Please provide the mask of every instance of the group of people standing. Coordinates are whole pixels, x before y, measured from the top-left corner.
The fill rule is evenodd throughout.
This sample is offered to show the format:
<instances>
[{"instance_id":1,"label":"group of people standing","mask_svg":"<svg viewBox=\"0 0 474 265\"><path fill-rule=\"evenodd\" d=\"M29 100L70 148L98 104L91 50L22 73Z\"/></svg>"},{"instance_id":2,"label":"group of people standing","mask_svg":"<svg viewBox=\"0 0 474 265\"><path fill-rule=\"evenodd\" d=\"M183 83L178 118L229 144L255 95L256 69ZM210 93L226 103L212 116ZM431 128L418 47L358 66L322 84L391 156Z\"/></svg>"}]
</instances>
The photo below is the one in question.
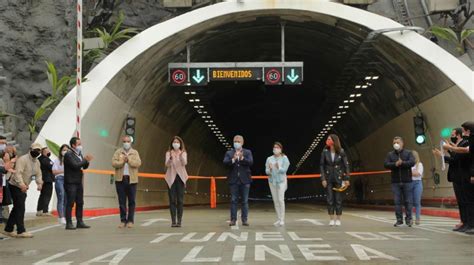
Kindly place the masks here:
<instances>
[{"instance_id":1,"label":"group of people standing","mask_svg":"<svg viewBox=\"0 0 474 265\"><path fill-rule=\"evenodd\" d=\"M0 165L0 173L3 184L3 191L7 190L13 205L6 225L2 234L10 237L25 238L32 238L33 234L26 232L24 221L27 192L32 181L36 182L37 188L41 193L38 202L37 211L37 216L44 216L49 215L48 208L52 193L53 181L55 182L55 187L58 198L58 213L60 222L66 224L66 229L71 230L78 228L90 228L83 221L82 215L83 209L83 169L86 169L93 158L89 155L83 156L81 151L82 147L81 142L79 138L73 137L70 141L69 146L63 145L60 149L60 153L57 160L53 161L49 160L50 154L48 147L43 147L38 143L31 144L29 152L22 156L18 157L8 149L0 145L2 156L2 165ZM73 227L72 220L72 209L75 204L76 208L76 216L77 224ZM16 233L14 230L16 225Z\"/></svg>"},{"instance_id":2,"label":"group of people standing","mask_svg":"<svg viewBox=\"0 0 474 265\"><path fill-rule=\"evenodd\" d=\"M2 154L0 168L3 191L8 190L13 202L13 209L3 232L6 236L29 238L33 236L25 231L24 222L26 192L34 179L41 193L38 203L38 217L47 214L54 181L58 200L57 209L60 223L64 224L67 230L90 227L83 222L83 170L88 168L89 162L94 158L90 155L82 156L82 144L79 138L73 137L68 145L61 145L58 157L54 162L50 160L50 151L37 143L32 143L29 153L17 158L13 148L7 148L0 138L0 150ZM442 147L451 153L443 158L449 165L448 180L453 182L454 189L459 206L462 223L453 230L474 234L474 124L467 122L459 129L453 130L451 140ZM396 222L394 226L403 225L402 205L405 205L405 224L413 226L412 209L414 204L416 211L416 224L420 224L423 168L418 153L404 148L404 143L402 137L394 137L393 142L393 151L389 152L384 162L384 167L391 170L391 185L394 198ZM340 226L344 191L349 186L350 168L347 156L342 147L338 136L332 133L327 139L320 160L321 183L326 193L330 226ZM115 170L115 183L120 212L120 221L119 228L133 228L139 168L142 163L138 151L132 148L132 138L126 135L122 139L122 147L116 150L112 158L112 166ZM223 163L228 169L227 179L231 195L230 214L230 226L236 226L239 201L241 205L241 220L243 226L249 226L248 217L248 201L250 186L252 182L251 169L253 162L252 152L244 147L244 137L237 134L233 140L233 148L225 153ZM182 227L184 196L188 176L186 168L188 161L188 157L184 142L180 137L174 136L165 155L166 174L165 179L168 189L169 204L172 227ZM283 151L283 144L276 141L273 145L273 154L266 159L265 168L277 218L275 226L285 226L285 192L288 188L287 171L290 165L290 161ZM72 205L76 206L76 227L72 222ZM440 155L440 150L435 149L433 154ZM13 231L16 224L17 232Z\"/></svg>"},{"instance_id":3,"label":"group of people standing","mask_svg":"<svg viewBox=\"0 0 474 265\"><path fill-rule=\"evenodd\" d=\"M223 163L228 169L227 179L231 195L230 214L230 226L237 225L239 203L241 206L241 221L243 226L249 226L248 217L248 200L252 177L251 168L253 164L253 156L251 150L244 148L244 136L236 135L233 139L233 148L225 153ZM140 157L137 151L131 147L131 140L130 136L124 136L121 148L117 149L113 156L112 165L115 169L115 182L119 201L120 221L119 228L133 227L135 206L136 186L138 182L138 169L141 165ZM339 138L335 134L328 136L327 146L323 152L325 159L321 159L321 170L323 178L323 185L326 189L328 196L328 207L331 218L330 225L340 225L340 217L342 213L342 193L336 189L342 186L349 186L349 166L346 155L340 145ZM165 155L165 165L166 169L165 180L168 188L169 206L171 218L171 227L182 227L184 194L188 177L187 169L188 157L184 141L178 136L173 136ZM267 158L265 165L265 171L268 176L269 185L277 217L274 226L285 226L285 192L288 186L287 171L290 165L290 161L283 151L283 143L275 142L273 146L273 154ZM333 218L336 209L337 221Z\"/></svg>"},{"instance_id":4,"label":"group of people standing","mask_svg":"<svg viewBox=\"0 0 474 265\"><path fill-rule=\"evenodd\" d=\"M438 149L433 149L434 154L443 158L444 162L449 165L448 174L448 181L453 183L453 187L457 202L460 215L460 222L452 231L462 232L467 234L474 235L474 122L465 122L460 127L452 130L450 139L446 140L442 148L449 154L443 156L443 152Z\"/></svg>"}]
</instances>

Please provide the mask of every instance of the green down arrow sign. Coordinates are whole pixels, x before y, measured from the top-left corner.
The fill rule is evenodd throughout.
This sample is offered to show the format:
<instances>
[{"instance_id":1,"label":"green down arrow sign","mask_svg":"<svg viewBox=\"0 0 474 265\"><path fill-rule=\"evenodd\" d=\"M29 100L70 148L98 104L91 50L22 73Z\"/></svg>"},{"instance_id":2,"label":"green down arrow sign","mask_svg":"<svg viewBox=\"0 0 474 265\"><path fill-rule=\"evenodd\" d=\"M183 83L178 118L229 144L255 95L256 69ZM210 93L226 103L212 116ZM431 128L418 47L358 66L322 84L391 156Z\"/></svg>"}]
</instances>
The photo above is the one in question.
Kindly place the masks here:
<instances>
[{"instance_id":1,"label":"green down arrow sign","mask_svg":"<svg viewBox=\"0 0 474 265\"><path fill-rule=\"evenodd\" d=\"M208 78L208 69L206 68L190 68L190 73L191 79L190 77L191 85L194 86L202 86L207 85L208 81L207 76Z\"/></svg>"},{"instance_id":2,"label":"green down arrow sign","mask_svg":"<svg viewBox=\"0 0 474 265\"><path fill-rule=\"evenodd\" d=\"M302 67L286 67L284 68L285 84L301 84L302 80Z\"/></svg>"}]
</instances>

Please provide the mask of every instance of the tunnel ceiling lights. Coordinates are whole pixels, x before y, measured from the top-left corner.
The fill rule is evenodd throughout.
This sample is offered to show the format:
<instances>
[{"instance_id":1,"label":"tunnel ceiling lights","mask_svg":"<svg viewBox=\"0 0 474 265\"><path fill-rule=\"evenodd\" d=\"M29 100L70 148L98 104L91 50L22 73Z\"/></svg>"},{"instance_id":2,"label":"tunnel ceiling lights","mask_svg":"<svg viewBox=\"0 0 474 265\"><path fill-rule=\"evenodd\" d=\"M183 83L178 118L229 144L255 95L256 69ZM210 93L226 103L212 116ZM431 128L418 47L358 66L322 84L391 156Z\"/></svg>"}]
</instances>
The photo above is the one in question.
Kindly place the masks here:
<instances>
[{"instance_id":1,"label":"tunnel ceiling lights","mask_svg":"<svg viewBox=\"0 0 474 265\"><path fill-rule=\"evenodd\" d=\"M334 125L338 121L335 119L341 119L343 115L347 113L346 111L338 111L335 116L331 116L333 120L329 120L327 124L325 124L322 130L318 135L313 142L309 147L307 151L297 164L296 172L299 168L304 162L307 158L310 153L315 149L324 135L329 132L329 131ZM361 84L354 85L355 89L365 89L373 85L373 84L367 81L374 80L378 80L380 76L376 75L367 75ZM349 95L349 99L343 100L343 105L338 105L338 109L344 110L349 109L349 105L344 105L344 104L353 103L355 102L354 98L358 98L362 96L362 93L354 93Z\"/></svg>"}]
</instances>

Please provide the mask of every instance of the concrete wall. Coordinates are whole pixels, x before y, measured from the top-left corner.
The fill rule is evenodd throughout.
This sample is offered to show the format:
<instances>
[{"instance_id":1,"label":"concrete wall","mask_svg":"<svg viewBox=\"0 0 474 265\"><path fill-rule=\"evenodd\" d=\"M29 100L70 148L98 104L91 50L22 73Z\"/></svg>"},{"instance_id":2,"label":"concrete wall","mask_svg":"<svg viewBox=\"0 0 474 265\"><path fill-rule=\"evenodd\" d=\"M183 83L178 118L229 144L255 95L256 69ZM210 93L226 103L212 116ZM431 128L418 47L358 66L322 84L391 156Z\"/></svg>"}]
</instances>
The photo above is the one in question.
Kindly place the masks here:
<instances>
[{"instance_id":1,"label":"concrete wall","mask_svg":"<svg viewBox=\"0 0 474 265\"><path fill-rule=\"evenodd\" d=\"M379 129L375 131L366 138L350 149L357 148L360 155L361 161L363 161L362 170L379 170L383 169L383 162L387 153L392 150L392 140L394 136L400 136L404 138L406 148L418 151L421 160L424 166L424 175L423 182L424 188L423 197L429 198L438 197L453 196L452 185L447 182L446 171L441 171L441 166L440 159L433 156L431 151L433 145L439 148L440 134L442 129L448 127L452 128L459 127L465 120L473 120L474 116L474 103L457 87L455 86L418 105L425 116L426 125L428 126L427 143L420 146L415 143L413 123L413 118L416 114L415 109L408 111L394 119ZM364 176L363 179L367 186L368 193L366 199L372 200L388 199L392 199L392 193L390 187L390 177L388 174L380 175ZM441 176L441 181L439 186L435 187L431 170L433 167Z\"/></svg>"}]
</instances>

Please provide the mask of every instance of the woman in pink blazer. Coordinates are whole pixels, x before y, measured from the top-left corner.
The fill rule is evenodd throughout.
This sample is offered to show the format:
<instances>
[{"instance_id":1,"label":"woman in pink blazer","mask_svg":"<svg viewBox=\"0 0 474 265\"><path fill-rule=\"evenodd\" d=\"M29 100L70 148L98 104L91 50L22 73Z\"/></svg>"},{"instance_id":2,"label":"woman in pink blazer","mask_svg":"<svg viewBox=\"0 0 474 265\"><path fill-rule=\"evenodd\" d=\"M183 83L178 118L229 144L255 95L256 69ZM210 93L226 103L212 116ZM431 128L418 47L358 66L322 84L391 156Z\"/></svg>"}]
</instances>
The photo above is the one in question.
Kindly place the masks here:
<instances>
[{"instance_id":1,"label":"woman in pink blazer","mask_svg":"<svg viewBox=\"0 0 474 265\"><path fill-rule=\"evenodd\" d=\"M187 154L183 140L179 136L174 136L170 144L169 150L166 153L165 164L167 169L165 177L168 187L168 189L172 227L181 227L181 224L183 212L184 190L188 176L185 166L187 165Z\"/></svg>"}]
</instances>

